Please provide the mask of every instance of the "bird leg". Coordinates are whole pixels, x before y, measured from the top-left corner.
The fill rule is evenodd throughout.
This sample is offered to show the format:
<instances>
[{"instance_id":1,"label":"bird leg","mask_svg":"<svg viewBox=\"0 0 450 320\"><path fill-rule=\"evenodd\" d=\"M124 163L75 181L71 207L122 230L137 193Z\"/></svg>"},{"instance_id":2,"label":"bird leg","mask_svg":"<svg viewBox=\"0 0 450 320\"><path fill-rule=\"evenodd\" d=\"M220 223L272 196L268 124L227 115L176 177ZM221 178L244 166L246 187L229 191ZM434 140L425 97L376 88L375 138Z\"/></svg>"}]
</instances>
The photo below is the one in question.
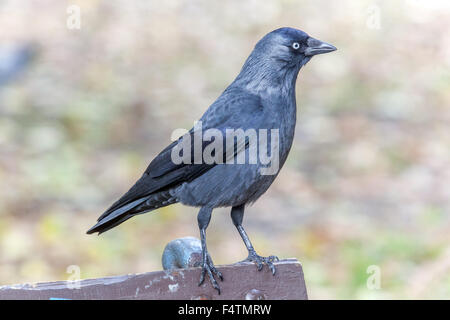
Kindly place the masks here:
<instances>
[{"instance_id":1,"label":"bird leg","mask_svg":"<svg viewBox=\"0 0 450 320\"><path fill-rule=\"evenodd\" d=\"M221 281L223 281L223 277L220 271L218 271L214 265L210 255L209 255L206 244L206 229L209 224L211 217L212 209L207 207L202 207L199 212L197 217L198 221L198 225L200 230L201 243L202 247L202 269L199 283L199 287L204 281L206 272L208 274L210 281L213 286L218 292L220 296L220 288L215 278L214 279L214 274L218 276Z\"/></svg>"},{"instance_id":2,"label":"bird leg","mask_svg":"<svg viewBox=\"0 0 450 320\"><path fill-rule=\"evenodd\" d=\"M245 244L247 248L248 252L248 257L243 261L248 261L255 262L257 266L258 271L261 271L264 263L271 269L273 276L276 272L276 269L273 263L279 260L276 256L263 257L258 255L255 250L247 234L242 226L243 217L244 213L244 203L243 205L232 207L231 213L231 217L233 222Z\"/></svg>"}]
</instances>

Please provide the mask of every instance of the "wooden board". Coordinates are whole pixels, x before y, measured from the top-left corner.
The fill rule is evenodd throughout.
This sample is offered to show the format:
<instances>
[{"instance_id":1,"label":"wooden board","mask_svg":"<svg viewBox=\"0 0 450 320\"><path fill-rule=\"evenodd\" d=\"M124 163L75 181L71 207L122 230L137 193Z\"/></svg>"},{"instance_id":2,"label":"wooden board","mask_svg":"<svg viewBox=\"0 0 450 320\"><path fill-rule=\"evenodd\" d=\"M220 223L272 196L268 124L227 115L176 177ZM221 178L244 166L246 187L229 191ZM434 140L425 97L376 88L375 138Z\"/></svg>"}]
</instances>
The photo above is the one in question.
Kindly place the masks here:
<instances>
[{"instance_id":1,"label":"wooden board","mask_svg":"<svg viewBox=\"0 0 450 320\"><path fill-rule=\"evenodd\" d=\"M221 290L221 296L212 287L207 277L202 286L198 286L200 268L178 269L171 271L160 271L109 277L94 279L81 280L77 283L62 281L32 284L25 284L0 287L0 299L37 299L42 300L89 299L153 299L176 300L202 300L221 299L252 300L307 299L307 293L301 264L295 259L286 259L275 263L277 270L275 277L265 265L262 271L257 271L255 264L246 262L218 267L224 277L224 281L219 283ZM78 288L73 288L76 284Z\"/></svg>"}]
</instances>

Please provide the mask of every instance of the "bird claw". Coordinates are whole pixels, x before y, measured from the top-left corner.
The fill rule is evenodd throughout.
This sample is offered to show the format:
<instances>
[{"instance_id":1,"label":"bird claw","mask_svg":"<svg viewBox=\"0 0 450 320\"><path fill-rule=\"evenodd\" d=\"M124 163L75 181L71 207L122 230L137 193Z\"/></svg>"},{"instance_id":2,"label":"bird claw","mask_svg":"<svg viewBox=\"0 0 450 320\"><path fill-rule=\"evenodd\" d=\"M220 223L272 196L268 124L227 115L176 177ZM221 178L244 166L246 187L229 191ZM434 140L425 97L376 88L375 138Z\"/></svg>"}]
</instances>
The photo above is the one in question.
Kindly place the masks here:
<instances>
[{"instance_id":1,"label":"bird claw","mask_svg":"<svg viewBox=\"0 0 450 320\"><path fill-rule=\"evenodd\" d=\"M260 271L263 269L263 264L267 265L271 271L274 276L276 272L276 269L273 263L279 261L279 257L272 255L268 257L264 257L260 256L253 251L254 252L249 252L249 256L244 261L254 262L257 266L257 270Z\"/></svg>"},{"instance_id":2,"label":"bird claw","mask_svg":"<svg viewBox=\"0 0 450 320\"><path fill-rule=\"evenodd\" d=\"M211 283L213 287L217 290L219 295L220 295L220 287L217 282L214 276L215 274L222 282L223 280L223 276L221 272L215 267L211 258L208 253L206 259L203 259L202 268L199 284L197 285L202 285L205 279L206 272L208 275Z\"/></svg>"}]
</instances>

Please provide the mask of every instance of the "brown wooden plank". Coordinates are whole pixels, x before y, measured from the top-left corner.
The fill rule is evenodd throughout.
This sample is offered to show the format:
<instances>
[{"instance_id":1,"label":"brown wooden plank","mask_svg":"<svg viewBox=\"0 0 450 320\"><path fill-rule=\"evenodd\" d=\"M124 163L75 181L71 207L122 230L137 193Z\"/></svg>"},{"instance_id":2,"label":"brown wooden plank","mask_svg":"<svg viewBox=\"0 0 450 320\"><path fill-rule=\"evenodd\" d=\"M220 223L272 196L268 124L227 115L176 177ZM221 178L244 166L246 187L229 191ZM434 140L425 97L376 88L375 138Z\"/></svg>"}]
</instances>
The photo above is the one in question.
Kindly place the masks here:
<instances>
[{"instance_id":1,"label":"brown wooden plank","mask_svg":"<svg viewBox=\"0 0 450 320\"><path fill-rule=\"evenodd\" d=\"M79 281L79 289L70 288L73 283L62 281L32 284L26 284L0 287L0 299L36 299L43 300L74 299L165 299L170 300L191 299L272 299L276 300L283 299L307 299L307 293L301 264L295 259L286 259L275 263L278 271L274 277L266 266L259 273L254 264L248 262L222 266L218 267L224 277L224 281L220 283L222 295L218 295L206 278L204 284L199 288L198 284L200 273L200 268L178 269L171 271L161 271L84 280Z\"/></svg>"}]
</instances>

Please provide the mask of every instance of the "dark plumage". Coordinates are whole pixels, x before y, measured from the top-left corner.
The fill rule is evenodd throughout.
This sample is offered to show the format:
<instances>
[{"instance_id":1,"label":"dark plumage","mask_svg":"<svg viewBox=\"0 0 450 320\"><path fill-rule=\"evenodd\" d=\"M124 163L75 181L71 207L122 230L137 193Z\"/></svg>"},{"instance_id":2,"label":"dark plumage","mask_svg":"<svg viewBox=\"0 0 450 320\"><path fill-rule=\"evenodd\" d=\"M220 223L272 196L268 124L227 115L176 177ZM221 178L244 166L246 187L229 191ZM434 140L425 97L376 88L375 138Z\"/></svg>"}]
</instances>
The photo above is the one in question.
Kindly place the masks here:
<instances>
[{"instance_id":1,"label":"dark plumage","mask_svg":"<svg viewBox=\"0 0 450 320\"><path fill-rule=\"evenodd\" d=\"M254 202L267 190L278 174L279 170L272 174L262 175L260 169L266 166L260 162L240 164L174 163L171 157L172 149L183 140L179 139L162 151L150 164L142 176L129 191L117 201L98 219L98 223L91 228L87 233L102 233L137 215L178 202L192 206L201 207L198 218L203 250L203 266L200 284L207 272L214 287L221 293L213 274L222 279L220 272L215 268L206 248L205 230L208 225L213 208L227 206L232 207L231 217L246 245L249 252L248 260L256 262L259 270L265 262L275 274L273 263L276 257L265 258L257 255L241 224L245 205ZM282 28L270 32L259 41L245 63L239 75L209 108L201 118L203 131L214 128L225 135L226 129L279 129L278 153L279 157L279 169L284 165L293 141L296 119L295 83L299 71L314 55L334 51L335 47L310 37L305 32L290 28ZM232 141L232 154L235 158L242 152L248 155L252 145L248 139L238 139ZM211 141L203 141L202 148L206 148ZM224 140L223 158L227 150L227 144ZM193 129L187 134L192 137L197 132Z\"/></svg>"}]
</instances>

